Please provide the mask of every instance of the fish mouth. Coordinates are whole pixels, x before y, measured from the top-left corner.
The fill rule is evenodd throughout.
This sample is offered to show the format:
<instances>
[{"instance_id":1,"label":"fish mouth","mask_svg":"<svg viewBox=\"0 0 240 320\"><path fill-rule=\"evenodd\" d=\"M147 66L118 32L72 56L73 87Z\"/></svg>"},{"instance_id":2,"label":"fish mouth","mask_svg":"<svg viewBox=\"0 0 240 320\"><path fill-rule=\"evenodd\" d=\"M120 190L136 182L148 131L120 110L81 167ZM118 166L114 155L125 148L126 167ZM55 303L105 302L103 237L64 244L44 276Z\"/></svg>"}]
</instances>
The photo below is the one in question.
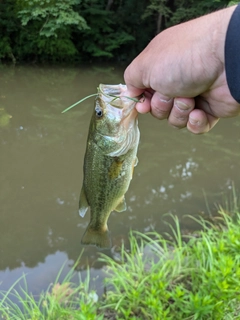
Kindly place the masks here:
<instances>
[{"instance_id":1,"label":"fish mouth","mask_svg":"<svg viewBox=\"0 0 240 320\"><path fill-rule=\"evenodd\" d=\"M98 94L100 99L104 101L106 103L118 109L123 109L123 113L126 117L134 109L137 102L139 102L142 97L143 96L134 97L136 98L129 97L123 94L127 91L127 86L122 84L114 85L104 84L100 84L98 90Z\"/></svg>"},{"instance_id":2,"label":"fish mouth","mask_svg":"<svg viewBox=\"0 0 240 320\"><path fill-rule=\"evenodd\" d=\"M114 85L100 84L98 90L98 98L100 103L103 107L108 115L108 120L113 123L112 133L107 132L107 137L114 137L116 144L116 148L106 155L113 157L120 156L127 153L130 149L134 147L139 138L138 121L137 117L138 113L135 107L137 102L138 102L138 98L134 99L126 96L127 86L122 84Z\"/></svg>"},{"instance_id":3,"label":"fish mouth","mask_svg":"<svg viewBox=\"0 0 240 320\"><path fill-rule=\"evenodd\" d=\"M122 91L121 89L124 89L125 85L120 84L116 85L100 84L99 87L100 92L105 96L116 97L120 96L120 95Z\"/></svg>"},{"instance_id":4,"label":"fish mouth","mask_svg":"<svg viewBox=\"0 0 240 320\"><path fill-rule=\"evenodd\" d=\"M121 123L129 133L131 131L133 127L137 126L138 121L137 120L138 111L135 108L137 102L140 97L132 98L128 97L124 95L127 90L127 86L122 84L115 85L101 84L99 86L99 91L103 94L102 98L104 98L110 101L107 101L111 106L121 110Z\"/></svg>"},{"instance_id":5,"label":"fish mouth","mask_svg":"<svg viewBox=\"0 0 240 320\"><path fill-rule=\"evenodd\" d=\"M121 98L121 94L124 90L124 88L125 86L121 84L117 85L114 85L100 84L98 90L98 94L101 100L102 99L105 103L109 104L114 107L119 109L123 109L124 107L124 103L123 103Z\"/></svg>"}]
</instances>

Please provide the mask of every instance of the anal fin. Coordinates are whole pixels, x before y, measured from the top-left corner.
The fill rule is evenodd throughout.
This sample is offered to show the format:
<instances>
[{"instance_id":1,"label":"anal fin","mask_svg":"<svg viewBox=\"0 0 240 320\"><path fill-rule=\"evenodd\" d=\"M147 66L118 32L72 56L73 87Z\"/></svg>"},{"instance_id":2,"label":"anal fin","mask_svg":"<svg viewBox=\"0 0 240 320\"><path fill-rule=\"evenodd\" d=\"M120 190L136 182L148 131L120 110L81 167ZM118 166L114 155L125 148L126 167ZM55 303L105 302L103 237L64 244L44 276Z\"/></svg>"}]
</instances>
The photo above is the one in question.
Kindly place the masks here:
<instances>
[{"instance_id":1,"label":"anal fin","mask_svg":"<svg viewBox=\"0 0 240 320\"><path fill-rule=\"evenodd\" d=\"M82 217L84 217L87 211L89 206L88 202L86 198L85 192L83 186L80 193L79 208L79 215Z\"/></svg>"},{"instance_id":2,"label":"anal fin","mask_svg":"<svg viewBox=\"0 0 240 320\"><path fill-rule=\"evenodd\" d=\"M134 161L134 167L137 166L138 162L138 158L137 155Z\"/></svg>"}]
</instances>

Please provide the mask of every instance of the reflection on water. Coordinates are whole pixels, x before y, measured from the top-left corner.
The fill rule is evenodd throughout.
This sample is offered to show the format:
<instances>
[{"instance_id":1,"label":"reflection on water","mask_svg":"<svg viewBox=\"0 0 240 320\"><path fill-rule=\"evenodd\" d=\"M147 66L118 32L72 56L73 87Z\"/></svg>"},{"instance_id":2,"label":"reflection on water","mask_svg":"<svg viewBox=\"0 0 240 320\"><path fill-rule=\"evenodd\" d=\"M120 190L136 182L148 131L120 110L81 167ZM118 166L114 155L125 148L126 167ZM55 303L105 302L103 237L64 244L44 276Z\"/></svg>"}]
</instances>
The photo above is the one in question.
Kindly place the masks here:
<instances>
[{"instance_id":1,"label":"reflection on water","mask_svg":"<svg viewBox=\"0 0 240 320\"><path fill-rule=\"evenodd\" d=\"M82 183L82 169L85 146L93 104L92 98L65 114L60 112L79 99L95 92L99 83L118 83L123 81L122 76L123 70L111 68L80 68L0 67L0 73L0 206L0 289L8 289L12 283L24 273L28 273L29 289L36 294L53 282L62 264L67 260L63 273L67 272L79 256L83 249L80 242L89 220L89 213L83 219L78 216L78 204L79 194ZM184 229L192 230L196 227L190 219L182 218L188 214L196 216L203 212L208 213L204 193L206 194L211 209L215 208L214 203L222 201L222 194L229 194L233 180L238 190L240 173L238 167L240 153L239 146L240 139L238 134L240 123L238 118L221 121L208 135L194 136L185 130L178 131L168 126L166 122L156 120L149 115L139 115L139 122L141 137L138 157L139 162L126 197L128 210L121 213L113 212L109 219L109 227L114 247L103 252L117 259L117 250L123 241L127 244L128 233L132 229L144 232L154 230L166 232L165 213L172 213L178 216ZM93 276L98 279L95 284L100 293L103 275L102 264L96 261L99 250L94 247L86 247L82 255L78 268L84 276L87 265L91 268Z\"/></svg>"}]
</instances>

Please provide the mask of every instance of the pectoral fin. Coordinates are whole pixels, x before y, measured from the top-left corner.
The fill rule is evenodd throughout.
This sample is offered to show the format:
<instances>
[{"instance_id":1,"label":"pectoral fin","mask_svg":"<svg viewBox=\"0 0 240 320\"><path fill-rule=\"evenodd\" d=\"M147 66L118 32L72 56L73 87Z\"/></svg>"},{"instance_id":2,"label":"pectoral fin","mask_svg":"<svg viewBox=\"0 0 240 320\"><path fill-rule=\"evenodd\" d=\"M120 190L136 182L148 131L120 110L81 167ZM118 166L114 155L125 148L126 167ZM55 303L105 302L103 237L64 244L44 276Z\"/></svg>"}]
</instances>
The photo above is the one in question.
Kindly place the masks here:
<instances>
[{"instance_id":1,"label":"pectoral fin","mask_svg":"<svg viewBox=\"0 0 240 320\"><path fill-rule=\"evenodd\" d=\"M124 195L121 200L115 209L115 211L120 212L125 211L127 208L125 197Z\"/></svg>"},{"instance_id":2,"label":"pectoral fin","mask_svg":"<svg viewBox=\"0 0 240 320\"><path fill-rule=\"evenodd\" d=\"M109 170L108 174L111 179L115 179L118 178L121 173L122 168L124 161L125 160L120 160L120 158L116 157L112 159L114 160L113 161L109 169Z\"/></svg>"},{"instance_id":3,"label":"pectoral fin","mask_svg":"<svg viewBox=\"0 0 240 320\"><path fill-rule=\"evenodd\" d=\"M83 187L82 187L80 195L79 206L79 215L82 217L84 217L86 212L87 212L89 206L88 202L86 198L85 192Z\"/></svg>"}]
</instances>

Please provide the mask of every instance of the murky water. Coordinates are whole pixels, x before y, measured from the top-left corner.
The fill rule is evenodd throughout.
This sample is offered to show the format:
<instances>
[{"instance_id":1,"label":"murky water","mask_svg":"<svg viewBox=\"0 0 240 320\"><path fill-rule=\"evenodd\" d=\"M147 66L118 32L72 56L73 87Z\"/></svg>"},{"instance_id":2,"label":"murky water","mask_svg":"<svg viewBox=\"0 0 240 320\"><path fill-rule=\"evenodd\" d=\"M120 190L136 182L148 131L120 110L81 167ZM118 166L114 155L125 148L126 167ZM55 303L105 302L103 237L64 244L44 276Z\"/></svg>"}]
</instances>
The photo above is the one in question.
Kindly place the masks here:
<instances>
[{"instance_id":1,"label":"murky water","mask_svg":"<svg viewBox=\"0 0 240 320\"><path fill-rule=\"evenodd\" d=\"M53 281L64 262L63 276L76 261L83 249L80 241L89 220L89 213L82 219L78 214L78 202L82 181L82 167L88 128L93 106L93 98L64 114L60 112L79 99L95 92L99 83L116 83L123 82L123 69L110 67L93 67L84 69L72 68L0 67L0 290L7 290L23 273L27 274L28 288L36 295ZM240 157L240 118L223 120L207 135L195 136L184 130L179 131L169 127L165 121L158 121L149 115L139 115L141 138L138 155L139 163L135 170L133 179L126 197L128 210L121 213L112 213L108 222L114 248L103 252L113 257L123 240L127 245L128 234L131 229L143 232L154 230L166 232L165 213L173 213L179 217L183 229L191 230L197 227L191 219L184 218L185 215L209 214L206 202L207 198L210 209L215 210L215 203L222 203L223 196L228 196L231 190L233 180L238 190L240 177L239 163ZM87 265L91 268L95 288L101 293L103 276L102 265L96 261L99 250L94 247L86 247L78 266L84 279Z\"/></svg>"}]
</instances>

